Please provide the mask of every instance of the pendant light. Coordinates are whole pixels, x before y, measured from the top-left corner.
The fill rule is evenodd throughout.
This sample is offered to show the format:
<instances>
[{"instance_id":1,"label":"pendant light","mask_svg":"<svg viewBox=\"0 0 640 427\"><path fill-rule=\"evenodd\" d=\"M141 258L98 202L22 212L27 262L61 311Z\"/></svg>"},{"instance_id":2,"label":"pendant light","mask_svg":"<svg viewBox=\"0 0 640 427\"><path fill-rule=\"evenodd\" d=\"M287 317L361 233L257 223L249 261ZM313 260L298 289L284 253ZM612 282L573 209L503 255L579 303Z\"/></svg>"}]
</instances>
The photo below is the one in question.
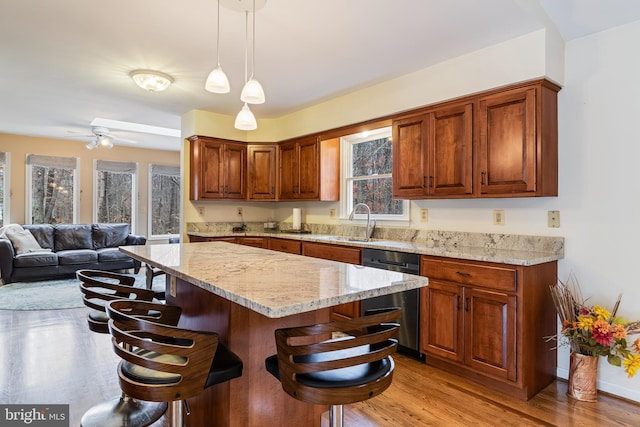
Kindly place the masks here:
<instances>
[{"instance_id":1,"label":"pendant light","mask_svg":"<svg viewBox=\"0 0 640 427\"><path fill-rule=\"evenodd\" d=\"M209 74L205 84L205 89L210 92L217 93L221 93L221 94L230 92L230 86L229 81L220 64L220 52L219 48L220 30L220 0L217 1L217 33L216 40L217 62L217 66Z\"/></svg>"},{"instance_id":2,"label":"pendant light","mask_svg":"<svg viewBox=\"0 0 640 427\"><path fill-rule=\"evenodd\" d=\"M253 30L252 35L253 39L252 44L252 73L250 78L246 81L241 93L241 100L246 103L255 104L261 104L265 102L265 96L264 91L260 83L254 78L255 70L255 0L253 0Z\"/></svg>"},{"instance_id":3,"label":"pendant light","mask_svg":"<svg viewBox=\"0 0 640 427\"><path fill-rule=\"evenodd\" d=\"M257 127L257 123L255 117L251 111L246 101L245 101L244 105L236 117L234 125L236 129L243 130L255 130ZM248 71L247 69L248 53L248 11L245 11L245 58L245 87L246 87ZM254 1L254 8L255 6L255 0ZM244 88L243 91L244 94Z\"/></svg>"}]
</instances>

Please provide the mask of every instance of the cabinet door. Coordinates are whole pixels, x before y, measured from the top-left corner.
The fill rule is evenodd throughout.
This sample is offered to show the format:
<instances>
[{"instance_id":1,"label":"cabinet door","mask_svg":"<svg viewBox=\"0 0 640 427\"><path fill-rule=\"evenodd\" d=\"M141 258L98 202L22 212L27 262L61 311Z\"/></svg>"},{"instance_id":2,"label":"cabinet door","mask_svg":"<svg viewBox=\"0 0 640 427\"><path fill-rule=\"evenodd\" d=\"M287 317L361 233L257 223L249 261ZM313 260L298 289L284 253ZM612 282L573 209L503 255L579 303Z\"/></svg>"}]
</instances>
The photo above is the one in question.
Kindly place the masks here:
<instances>
[{"instance_id":1,"label":"cabinet door","mask_svg":"<svg viewBox=\"0 0 640 427\"><path fill-rule=\"evenodd\" d=\"M299 186L297 192L297 197L301 199L307 199L314 200L319 199L320 183L320 147L319 142L315 136L298 142L299 149L298 150Z\"/></svg>"},{"instance_id":2,"label":"cabinet door","mask_svg":"<svg viewBox=\"0 0 640 427\"><path fill-rule=\"evenodd\" d=\"M297 160L298 156L297 144L293 143L284 143L279 146L279 168L278 191L278 198L281 200L290 199L294 199L297 191L299 181L298 162Z\"/></svg>"},{"instance_id":3,"label":"cabinet door","mask_svg":"<svg viewBox=\"0 0 640 427\"><path fill-rule=\"evenodd\" d=\"M277 147L273 145L257 145L248 147L248 174L247 197L251 200L276 200L276 177L277 173L276 166L276 159Z\"/></svg>"},{"instance_id":4,"label":"cabinet door","mask_svg":"<svg viewBox=\"0 0 640 427\"><path fill-rule=\"evenodd\" d=\"M225 198L230 199L245 199L246 195L246 185L245 181L246 169L246 145L242 144L225 144L225 151L224 174L225 178L224 189Z\"/></svg>"},{"instance_id":5,"label":"cabinet door","mask_svg":"<svg viewBox=\"0 0 640 427\"><path fill-rule=\"evenodd\" d=\"M425 194L427 186L427 143L429 124L428 115L419 115L411 118L394 121L392 128L392 147L393 163L392 167L393 181L393 198L414 198Z\"/></svg>"},{"instance_id":6,"label":"cabinet door","mask_svg":"<svg viewBox=\"0 0 640 427\"><path fill-rule=\"evenodd\" d=\"M472 288L464 288L465 330L465 363L477 371L503 379L516 381L516 297L511 295Z\"/></svg>"},{"instance_id":7,"label":"cabinet door","mask_svg":"<svg viewBox=\"0 0 640 427\"><path fill-rule=\"evenodd\" d=\"M192 200L220 199L224 197L224 179L223 175L224 155L224 143L211 139L205 139L199 138L192 141L191 172L191 184Z\"/></svg>"},{"instance_id":8,"label":"cabinet door","mask_svg":"<svg viewBox=\"0 0 640 427\"><path fill-rule=\"evenodd\" d=\"M427 189L429 195L458 195L471 194L473 189L472 184L472 147L473 103L468 103L432 111L429 115L430 122L429 129L430 133L429 144Z\"/></svg>"},{"instance_id":9,"label":"cabinet door","mask_svg":"<svg viewBox=\"0 0 640 427\"><path fill-rule=\"evenodd\" d=\"M427 356L432 355L459 362L463 362L463 331L462 288L457 285L430 279L428 286L421 289L421 318L422 329L421 338L421 349Z\"/></svg>"},{"instance_id":10,"label":"cabinet door","mask_svg":"<svg viewBox=\"0 0 640 427\"><path fill-rule=\"evenodd\" d=\"M511 91L481 98L479 102L479 158L480 194L502 194L536 192L536 88L530 88Z\"/></svg>"}]
</instances>

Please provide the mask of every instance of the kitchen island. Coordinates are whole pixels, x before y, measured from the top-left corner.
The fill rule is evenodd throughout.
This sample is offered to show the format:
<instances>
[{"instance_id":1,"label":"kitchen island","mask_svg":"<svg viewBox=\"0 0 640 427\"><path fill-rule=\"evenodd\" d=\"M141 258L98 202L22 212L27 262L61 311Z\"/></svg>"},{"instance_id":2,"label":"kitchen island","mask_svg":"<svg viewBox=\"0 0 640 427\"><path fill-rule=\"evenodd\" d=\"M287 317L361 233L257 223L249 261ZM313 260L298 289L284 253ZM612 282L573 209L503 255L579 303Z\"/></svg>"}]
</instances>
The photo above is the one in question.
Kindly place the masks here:
<instances>
[{"instance_id":1,"label":"kitchen island","mask_svg":"<svg viewBox=\"0 0 640 427\"><path fill-rule=\"evenodd\" d=\"M223 342L244 361L243 377L207 389L202 395L189 400L191 415L186 418L187 425L262 426L293 425L320 426L320 415L328 408L297 401L285 393L277 380L267 373L264 367L264 359L275 352L274 330L278 328L329 322L331 306L426 286L428 282L424 277L385 271L354 265L220 242L172 244L121 247L122 251L144 263L167 272L167 303L182 307L181 327L217 332Z\"/></svg>"}]
</instances>

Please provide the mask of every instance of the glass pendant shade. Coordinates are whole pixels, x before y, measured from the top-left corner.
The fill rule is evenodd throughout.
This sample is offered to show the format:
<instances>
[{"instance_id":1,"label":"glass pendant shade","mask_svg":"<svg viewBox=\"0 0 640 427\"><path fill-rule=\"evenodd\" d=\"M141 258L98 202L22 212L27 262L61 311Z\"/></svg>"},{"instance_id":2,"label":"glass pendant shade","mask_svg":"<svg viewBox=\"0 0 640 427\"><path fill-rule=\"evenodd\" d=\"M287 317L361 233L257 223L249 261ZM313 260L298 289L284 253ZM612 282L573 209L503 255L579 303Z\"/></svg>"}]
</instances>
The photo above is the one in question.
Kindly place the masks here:
<instances>
[{"instance_id":1,"label":"glass pendant shade","mask_svg":"<svg viewBox=\"0 0 640 427\"><path fill-rule=\"evenodd\" d=\"M205 89L210 92L222 94L230 92L230 86L229 81L226 75L222 69L220 65L219 65L210 72L206 81L205 85Z\"/></svg>"},{"instance_id":2,"label":"glass pendant shade","mask_svg":"<svg viewBox=\"0 0 640 427\"><path fill-rule=\"evenodd\" d=\"M261 104L265 102L265 96L264 91L260 83L253 77L247 81L241 93L241 100L246 103L253 104Z\"/></svg>"},{"instance_id":3,"label":"glass pendant shade","mask_svg":"<svg viewBox=\"0 0 640 427\"><path fill-rule=\"evenodd\" d=\"M243 107L240 111L236 117L235 122L235 128L240 130L244 130L248 131L257 129L257 123L255 117L246 102Z\"/></svg>"}]
</instances>

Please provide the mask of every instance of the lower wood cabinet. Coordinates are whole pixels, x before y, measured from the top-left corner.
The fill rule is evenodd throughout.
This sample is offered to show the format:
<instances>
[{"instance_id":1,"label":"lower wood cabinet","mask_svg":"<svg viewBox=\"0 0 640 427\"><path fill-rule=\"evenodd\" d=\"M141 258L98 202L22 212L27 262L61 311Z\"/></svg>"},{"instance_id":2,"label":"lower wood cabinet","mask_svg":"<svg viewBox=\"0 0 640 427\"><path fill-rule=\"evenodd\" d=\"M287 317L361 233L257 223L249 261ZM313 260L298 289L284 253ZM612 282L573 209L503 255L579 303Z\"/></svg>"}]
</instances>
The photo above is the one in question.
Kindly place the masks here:
<instances>
[{"instance_id":1,"label":"lower wood cabinet","mask_svg":"<svg viewBox=\"0 0 640 427\"><path fill-rule=\"evenodd\" d=\"M302 242L302 255L342 262L359 265L362 265L362 250L359 248L312 242ZM331 319L336 320L350 319L360 316L361 308L360 300L331 307Z\"/></svg>"},{"instance_id":2,"label":"lower wood cabinet","mask_svg":"<svg viewBox=\"0 0 640 427\"><path fill-rule=\"evenodd\" d=\"M221 241L255 247L266 249L268 248L268 240L264 238L260 237L233 236L211 237L206 237L192 236L193 235L189 236L189 242L206 242Z\"/></svg>"},{"instance_id":3,"label":"lower wood cabinet","mask_svg":"<svg viewBox=\"0 0 640 427\"><path fill-rule=\"evenodd\" d=\"M288 253L295 254L301 254L301 241L288 239L279 238L275 238L271 237L269 240L269 244L268 248L272 250Z\"/></svg>"},{"instance_id":4,"label":"lower wood cabinet","mask_svg":"<svg viewBox=\"0 0 640 427\"><path fill-rule=\"evenodd\" d=\"M557 276L557 262L552 262L531 266L518 266L423 256L421 260L421 275L429 277L429 286L421 289L421 350L425 355L426 363L460 374L526 401L554 380L556 373L556 353L553 343L546 342L545 337L557 334L556 314L548 285L555 283Z\"/></svg>"}]
</instances>

